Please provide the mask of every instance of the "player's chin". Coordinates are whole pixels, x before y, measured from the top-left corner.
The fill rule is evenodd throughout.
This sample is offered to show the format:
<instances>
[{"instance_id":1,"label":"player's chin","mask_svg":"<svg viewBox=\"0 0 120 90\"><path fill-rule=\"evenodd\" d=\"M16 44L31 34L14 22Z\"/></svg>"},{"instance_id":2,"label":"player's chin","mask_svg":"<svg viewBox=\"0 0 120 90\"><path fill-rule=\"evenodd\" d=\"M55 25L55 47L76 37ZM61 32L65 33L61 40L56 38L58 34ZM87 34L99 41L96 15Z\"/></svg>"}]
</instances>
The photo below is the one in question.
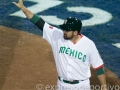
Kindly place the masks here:
<instances>
[{"instance_id":1,"label":"player's chin","mask_svg":"<svg viewBox=\"0 0 120 90\"><path fill-rule=\"evenodd\" d=\"M66 40L68 40L70 39L66 37L62 37Z\"/></svg>"},{"instance_id":2,"label":"player's chin","mask_svg":"<svg viewBox=\"0 0 120 90\"><path fill-rule=\"evenodd\" d=\"M62 38L67 39L67 36L65 35L62 36L64 37Z\"/></svg>"}]
</instances>

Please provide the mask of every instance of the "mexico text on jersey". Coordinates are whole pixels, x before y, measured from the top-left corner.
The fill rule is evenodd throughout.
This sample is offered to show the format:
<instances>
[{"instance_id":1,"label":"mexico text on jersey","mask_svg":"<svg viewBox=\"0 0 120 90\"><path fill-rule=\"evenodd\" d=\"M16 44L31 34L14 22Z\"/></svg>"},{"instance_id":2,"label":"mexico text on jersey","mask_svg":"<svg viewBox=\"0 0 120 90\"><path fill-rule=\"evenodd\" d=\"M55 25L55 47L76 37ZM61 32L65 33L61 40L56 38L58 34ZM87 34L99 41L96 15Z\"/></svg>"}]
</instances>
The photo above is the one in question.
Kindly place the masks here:
<instances>
[{"instance_id":1,"label":"mexico text on jersey","mask_svg":"<svg viewBox=\"0 0 120 90\"><path fill-rule=\"evenodd\" d=\"M83 61L84 63L86 59L86 55L83 54L83 53L76 50L74 50L70 48L64 47L66 46L61 46L59 50L59 53L66 54L69 56L76 58Z\"/></svg>"}]
</instances>

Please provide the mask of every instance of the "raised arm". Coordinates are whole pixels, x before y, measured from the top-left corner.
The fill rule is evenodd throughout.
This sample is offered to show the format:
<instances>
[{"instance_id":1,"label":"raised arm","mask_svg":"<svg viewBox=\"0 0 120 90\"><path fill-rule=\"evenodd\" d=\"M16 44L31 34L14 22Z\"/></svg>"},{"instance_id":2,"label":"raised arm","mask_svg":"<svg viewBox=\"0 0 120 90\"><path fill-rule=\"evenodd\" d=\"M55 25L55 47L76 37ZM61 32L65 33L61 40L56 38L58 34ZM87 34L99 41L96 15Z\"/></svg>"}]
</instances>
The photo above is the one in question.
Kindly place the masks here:
<instances>
[{"instance_id":1,"label":"raised arm","mask_svg":"<svg viewBox=\"0 0 120 90\"><path fill-rule=\"evenodd\" d=\"M37 16L37 15L33 13L24 6L23 1L24 0L19 0L19 2L18 3L14 2L12 2L13 4L17 6L17 7L23 11L27 18L39 28L42 30L43 30L43 25L44 27L45 21L41 18Z\"/></svg>"}]
</instances>

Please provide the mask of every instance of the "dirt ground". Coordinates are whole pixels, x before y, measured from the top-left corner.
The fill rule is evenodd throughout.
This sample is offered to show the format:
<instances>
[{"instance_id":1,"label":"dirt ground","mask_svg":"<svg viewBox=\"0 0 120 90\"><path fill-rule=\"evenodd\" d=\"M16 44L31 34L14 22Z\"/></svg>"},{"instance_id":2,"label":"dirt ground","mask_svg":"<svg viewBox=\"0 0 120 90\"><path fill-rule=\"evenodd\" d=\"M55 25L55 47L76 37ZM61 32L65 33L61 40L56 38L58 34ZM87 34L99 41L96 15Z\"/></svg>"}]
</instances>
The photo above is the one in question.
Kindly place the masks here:
<instances>
[{"instance_id":1,"label":"dirt ground","mask_svg":"<svg viewBox=\"0 0 120 90\"><path fill-rule=\"evenodd\" d=\"M45 87L47 85L52 85L50 86L56 85L57 79L57 73L54 60L53 57L53 55L49 44L41 37L30 33L24 32L10 28L0 26L0 90L45 90L44 86ZM120 86L120 79L118 79L116 75L106 68L105 71L106 69L107 84L109 87L109 90L115 90L115 88L113 88L111 89L110 87L115 87L115 85L117 85L116 90L120 90L120 88L117 87ZM92 73L92 77L90 78L91 82L91 85L100 85L98 78L97 78L93 69L91 69ZM50 89L48 90L52 90L54 89Z\"/></svg>"}]
</instances>

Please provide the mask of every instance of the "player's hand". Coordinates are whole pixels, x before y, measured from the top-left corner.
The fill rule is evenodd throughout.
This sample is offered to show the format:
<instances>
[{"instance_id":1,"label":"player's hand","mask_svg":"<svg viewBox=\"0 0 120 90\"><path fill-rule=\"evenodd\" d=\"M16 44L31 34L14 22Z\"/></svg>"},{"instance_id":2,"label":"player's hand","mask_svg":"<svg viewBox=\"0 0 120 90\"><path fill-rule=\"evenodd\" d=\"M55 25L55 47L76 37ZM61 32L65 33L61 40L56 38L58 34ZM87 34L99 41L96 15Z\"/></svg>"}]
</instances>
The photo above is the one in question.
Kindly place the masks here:
<instances>
[{"instance_id":1,"label":"player's hand","mask_svg":"<svg viewBox=\"0 0 120 90\"><path fill-rule=\"evenodd\" d=\"M21 9L24 8L23 0L19 0L19 2L18 3L14 2L12 2L13 4L17 6L17 7Z\"/></svg>"}]
</instances>

